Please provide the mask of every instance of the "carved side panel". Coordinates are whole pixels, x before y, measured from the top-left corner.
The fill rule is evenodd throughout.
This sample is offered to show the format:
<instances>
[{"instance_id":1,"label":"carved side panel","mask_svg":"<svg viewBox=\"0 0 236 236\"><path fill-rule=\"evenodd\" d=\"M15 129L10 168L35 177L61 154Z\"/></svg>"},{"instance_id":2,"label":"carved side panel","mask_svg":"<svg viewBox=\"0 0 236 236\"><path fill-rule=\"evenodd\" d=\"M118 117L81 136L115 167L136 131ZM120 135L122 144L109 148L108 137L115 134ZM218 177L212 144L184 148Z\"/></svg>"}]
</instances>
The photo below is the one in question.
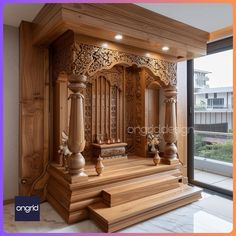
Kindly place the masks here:
<instances>
[{"instance_id":1,"label":"carved side panel","mask_svg":"<svg viewBox=\"0 0 236 236\"><path fill-rule=\"evenodd\" d=\"M49 89L48 66L48 50L44 48L37 48L32 45L32 35L33 25L24 21L20 27L20 62L21 60L20 69L20 130L20 137L19 144L20 148L19 159L19 189L20 195L39 195L43 201L44 199L44 191L47 179L45 171L49 160L48 150L49 151L48 143L49 144L48 132L49 110Z\"/></svg>"},{"instance_id":2,"label":"carved side panel","mask_svg":"<svg viewBox=\"0 0 236 236\"><path fill-rule=\"evenodd\" d=\"M118 124L116 123L117 119L117 96L118 92L116 87L114 86L112 86L111 89L111 137L112 139L116 139L117 133L117 126Z\"/></svg>"},{"instance_id":3,"label":"carved side panel","mask_svg":"<svg viewBox=\"0 0 236 236\"><path fill-rule=\"evenodd\" d=\"M92 84L87 84L86 90L84 96L85 94L85 136L86 144L85 148L83 152L84 157L90 158L89 157L93 156L92 155L91 145L93 141L92 140Z\"/></svg>"},{"instance_id":4,"label":"carved side panel","mask_svg":"<svg viewBox=\"0 0 236 236\"><path fill-rule=\"evenodd\" d=\"M135 79L133 75L133 71L131 68L127 68L129 69L126 69L126 82L125 86L126 94L126 111L125 116L126 122L126 130L125 128L126 136L126 141L128 145L127 146L127 152L133 154L135 153L135 132L134 128L136 127L135 116L136 112L135 103L136 96L135 98L135 90L136 84Z\"/></svg>"},{"instance_id":5,"label":"carved side panel","mask_svg":"<svg viewBox=\"0 0 236 236\"><path fill-rule=\"evenodd\" d=\"M121 93L123 86L123 74L124 70L122 66L116 66L108 70L104 70L97 73L93 76L88 77L88 81L87 86L85 93L85 132L86 146L83 155L86 159L91 159L93 155L92 154L92 148L91 144L100 140L104 142L108 139L112 139L114 138L117 142L117 137L123 142L122 137L118 137L123 131L121 133L120 129L123 129L123 118L120 111L123 106L123 98Z\"/></svg>"},{"instance_id":6,"label":"carved side panel","mask_svg":"<svg viewBox=\"0 0 236 236\"><path fill-rule=\"evenodd\" d=\"M136 110L135 109L136 118L135 123L136 127L140 127L139 131L138 129L135 136L135 145L136 153L140 155L141 155L142 149L142 142L141 144L142 138L142 127L144 127L143 120L144 113L143 110L143 101L144 97L143 90L144 90L141 85L141 81L140 77L138 73L135 73L136 81L136 88L135 97L136 102L135 106Z\"/></svg>"},{"instance_id":7,"label":"carved side panel","mask_svg":"<svg viewBox=\"0 0 236 236\"><path fill-rule=\"evenodd\" d=\"M21 113L22 117L21 122L21 131L24 131L21 141L22 148L21 149L21 169L22 179L21 184L23 184L21 189L21 193L27 195L30 188L29 184L33 184L34 180L40 175L43 170L43 141L42 128L41 126L43 122L43 112L42 114L43 105L41 101L35 102L27 102L21 105ZM27 191L27 186L29 188Z\"/></svg>"}]
</instances>

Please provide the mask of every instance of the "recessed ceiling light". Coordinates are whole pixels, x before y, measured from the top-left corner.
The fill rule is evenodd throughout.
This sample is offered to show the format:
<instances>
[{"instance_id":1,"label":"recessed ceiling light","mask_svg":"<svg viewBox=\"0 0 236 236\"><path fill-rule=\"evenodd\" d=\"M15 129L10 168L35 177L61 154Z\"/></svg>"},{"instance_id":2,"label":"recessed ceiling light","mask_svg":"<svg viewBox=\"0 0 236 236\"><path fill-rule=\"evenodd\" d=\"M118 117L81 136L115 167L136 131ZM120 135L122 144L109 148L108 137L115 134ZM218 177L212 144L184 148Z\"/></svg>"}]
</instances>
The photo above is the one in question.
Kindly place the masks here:
<instances>
[{"instance_id":1,"label":"recessed ceiling light","mask_svg":"<svg viewBox=\"0 0 236 236\"><path fill-rule=\"evenodd\" d=\"M169 49L169 47L167 46L163 46L162 49L162 51L168 51Z\"/></svg>"},{"instance_id":2,"label":"recessed ceiling light","mask_svg":"<svg viewBox=\"0 0 236 236\"><path fill-rule=\"evenodd\" d=\"M124 37L120 34L116 34L115 37L116 40L122 40L123 38Z\"/></svg>"},{"instance_id":3,"label":"recessed ceiling light","mask_svg":"<svg viewBox=\"0 0 236 236\"><path fill-rule=\"evenodd\" d=\"M105 48L109 47L108 46L108 43L102 43L102 47Z\"/></svg>"}]
</instances>

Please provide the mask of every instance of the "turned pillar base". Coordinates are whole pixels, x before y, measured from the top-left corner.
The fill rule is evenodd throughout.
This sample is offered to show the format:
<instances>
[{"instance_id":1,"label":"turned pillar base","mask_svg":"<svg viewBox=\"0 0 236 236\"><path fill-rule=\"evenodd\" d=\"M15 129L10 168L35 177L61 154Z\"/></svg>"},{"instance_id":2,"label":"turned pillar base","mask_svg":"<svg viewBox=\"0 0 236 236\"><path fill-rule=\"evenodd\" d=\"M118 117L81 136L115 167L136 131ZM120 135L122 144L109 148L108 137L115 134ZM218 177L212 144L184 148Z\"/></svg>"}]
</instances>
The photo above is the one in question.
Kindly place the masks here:
<instances>
[{"instance_id":1,"label":"turned pillar base","mask_svg":"<svg viewBox=\"0 0 236 236\"><path fill-rule=\"evenodd\" d=\"M161 163L164 164L172 165L173 164L177 164L179 163L179 159L177 157L177 148L175 144L173 143L167 143L165 147L164 155L161 159Z\"/></svg>"},{"instance_id":2,"label":"turned pillar base","mask_svg":"<svg viewBox=\"0 0 236 236\"><path fill-rule=\"evenodd\" d=\"M86 176L88 175L84 172L85 160L81 153L78 153L74 154L74 153L70 156L68 165L69 167L69 172L71 175L82 176Z\"/></svg>"}]
</instances>

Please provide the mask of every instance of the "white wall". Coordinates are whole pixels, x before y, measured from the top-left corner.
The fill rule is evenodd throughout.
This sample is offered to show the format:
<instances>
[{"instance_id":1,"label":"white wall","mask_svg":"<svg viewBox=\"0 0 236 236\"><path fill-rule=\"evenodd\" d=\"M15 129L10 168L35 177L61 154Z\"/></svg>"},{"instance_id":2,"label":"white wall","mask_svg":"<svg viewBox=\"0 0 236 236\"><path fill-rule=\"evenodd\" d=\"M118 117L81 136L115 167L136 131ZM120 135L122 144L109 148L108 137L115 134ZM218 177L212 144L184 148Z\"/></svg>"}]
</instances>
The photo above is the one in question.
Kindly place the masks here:
<instances>
[{"instance_id":1,"label":"white wall","mask_svg":"<svg viewBox=\"0 0 236 236\"><path fill-rule=\"evenodd\" d=\"M15 27L9 26L4 25L4 200L13 199L18 193L18 153L19 121L19 29Z\"/></svg>"}]
</instances>

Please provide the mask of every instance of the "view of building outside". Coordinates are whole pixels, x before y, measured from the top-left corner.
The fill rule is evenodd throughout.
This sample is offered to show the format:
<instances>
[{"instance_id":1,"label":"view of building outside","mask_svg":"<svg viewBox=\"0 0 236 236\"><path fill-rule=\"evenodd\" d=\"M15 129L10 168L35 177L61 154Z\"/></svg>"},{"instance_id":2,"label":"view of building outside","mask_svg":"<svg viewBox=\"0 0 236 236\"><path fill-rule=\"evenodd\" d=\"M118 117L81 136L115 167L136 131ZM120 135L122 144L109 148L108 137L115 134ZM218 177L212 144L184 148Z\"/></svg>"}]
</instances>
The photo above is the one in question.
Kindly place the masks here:
<instances>
[{"instance_id":1,"label":"view of building outside","mask_svg":"<svg viewBox=\"0 0 236 236\"><path fill-rule=\"evenodd\" d=\"M233 124L233 50L228 50L196 59L194 61L194 132L195 148L194 152L195 158L194 162L195 172L195 179L210 184L230 190L232 190L232 156L233 142L232 138ZM221 182L216 176L217 175L222 177ZM208 178L206 178L206 171L208 174Z\"/></svg>"}]
</instances>

